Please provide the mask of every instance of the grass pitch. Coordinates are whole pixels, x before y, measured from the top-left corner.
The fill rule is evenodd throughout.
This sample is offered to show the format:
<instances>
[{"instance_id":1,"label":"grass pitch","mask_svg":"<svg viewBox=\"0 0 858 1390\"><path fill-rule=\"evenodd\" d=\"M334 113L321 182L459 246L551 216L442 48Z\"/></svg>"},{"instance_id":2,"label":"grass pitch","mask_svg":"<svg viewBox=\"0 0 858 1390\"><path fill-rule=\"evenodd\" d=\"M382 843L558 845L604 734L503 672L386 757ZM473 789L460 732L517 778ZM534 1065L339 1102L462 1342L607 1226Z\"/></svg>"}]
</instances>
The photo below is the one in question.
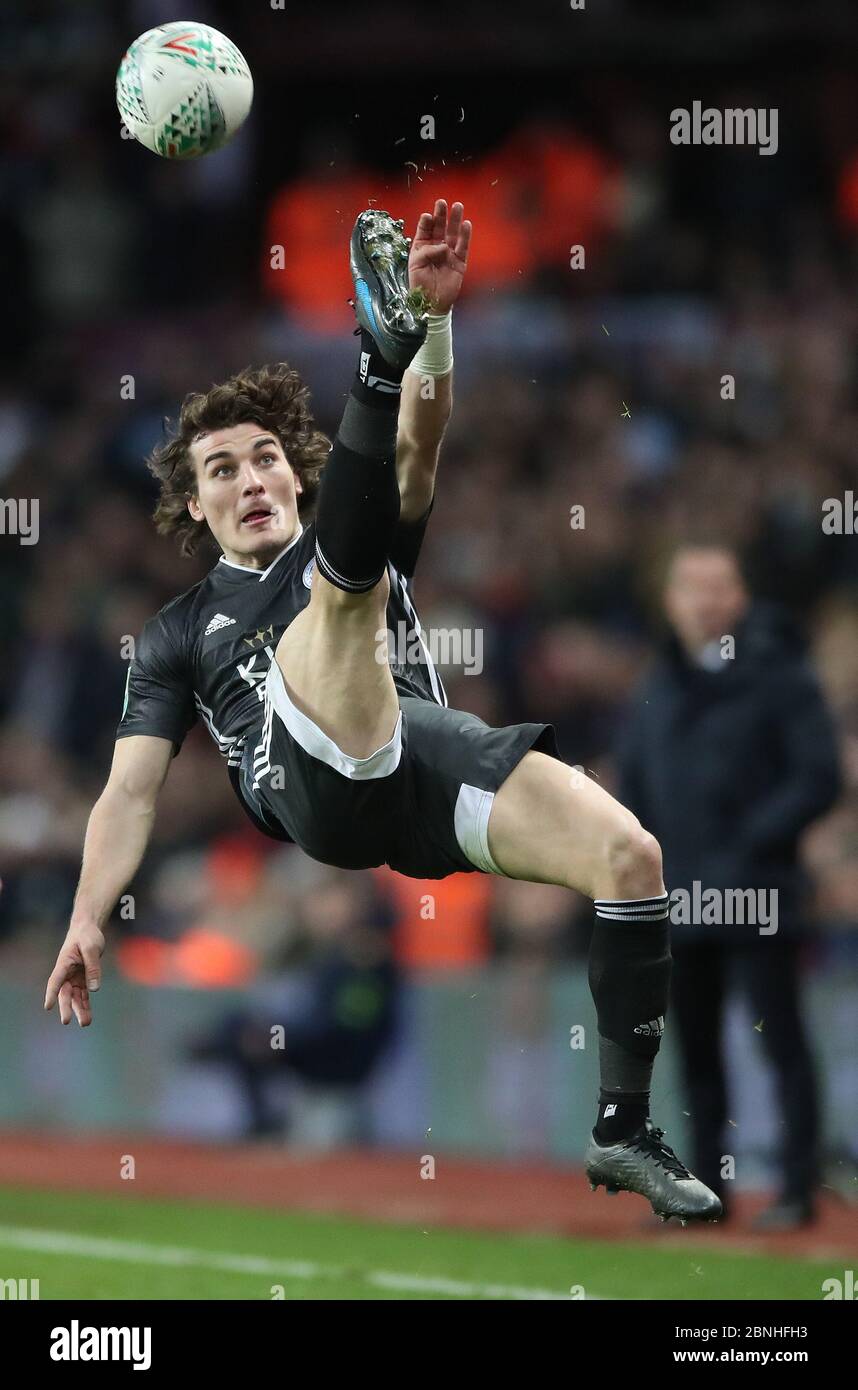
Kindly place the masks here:
<instances>
[{"instance_id":1,"label":"grass pitch","mask_svg":"<svg viewBox=\"0 0 858 1390\"><path fill-rule=\"evenodd\" d=\"M38 1279L40 1299L201 1300L496 1300L593 1298L678 1300L821 1299L821 1282L832 1274L831 1261L792 1260L714 1250L692 1236L671 1245L631 1244L389 1225L329 1216L266 1210L215 1203L196 1203L0 1188L0 1279Z\"/></svg>"}]
</instances>

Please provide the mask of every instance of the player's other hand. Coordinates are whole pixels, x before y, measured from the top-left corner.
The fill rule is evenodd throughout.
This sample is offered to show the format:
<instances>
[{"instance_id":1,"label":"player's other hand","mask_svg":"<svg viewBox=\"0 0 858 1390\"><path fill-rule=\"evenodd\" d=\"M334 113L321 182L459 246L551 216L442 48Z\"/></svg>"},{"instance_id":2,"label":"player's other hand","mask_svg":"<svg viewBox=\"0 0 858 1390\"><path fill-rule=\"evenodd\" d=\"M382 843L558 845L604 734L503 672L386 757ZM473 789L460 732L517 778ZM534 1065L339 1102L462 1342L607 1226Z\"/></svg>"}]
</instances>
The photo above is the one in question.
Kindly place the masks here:
<instances>
[{"instance_id":1,"label":"player's other hand","mask_svg":"<svg viewBox=\"0 0 858 1390\"><path fill-rule=\"evenodd\" d=\"M91 1025L92 1019L90 992L99 989L101 978L101 958L105 945L104 935L96 925L91 923L76 924L72 922L47 984L44 1006L49 1011L58 1000L61 1023L66 1026L75 1016L81 1028Z\"/></svg>"},{"instance_id":2,"label":"player's other hand","mask_svg":"<svg viewBox=\"0 0 858 1390\"><path fill-rule=\"evenodd\" d=\"M463 218L463 204L455 201L448 212L446 200L438 199L433 213L425 212L420 215L409 255L409 285L411 289L421 288L432 305L432 313L446 313L455 302L460 291L466 267L472 228L471 222Z\"/></svg>"}]
</instances>

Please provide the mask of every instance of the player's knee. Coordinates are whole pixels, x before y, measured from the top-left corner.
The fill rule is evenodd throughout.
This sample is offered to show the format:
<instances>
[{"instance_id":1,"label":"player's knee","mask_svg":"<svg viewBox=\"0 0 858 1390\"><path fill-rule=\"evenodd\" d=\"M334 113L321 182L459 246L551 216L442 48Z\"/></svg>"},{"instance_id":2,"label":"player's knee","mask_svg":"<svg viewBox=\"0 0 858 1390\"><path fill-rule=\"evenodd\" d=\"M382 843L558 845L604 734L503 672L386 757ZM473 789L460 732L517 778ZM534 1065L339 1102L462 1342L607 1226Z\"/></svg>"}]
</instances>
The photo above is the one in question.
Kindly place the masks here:
<instances>
[{"instance_id":1,"label":"player's knee","mask_svg":"<svg viewBox=\"0 0 858 1390\"><path fill-rule=\"evenodd\" d=\"M656 838L642 827L639 821L628 812L618 820L607 841L605 870L611 886L611 895L617 898L625 897L629 898L655 896L663 890L661 847Z\"/></svg>"},{"instance_id":2,"label":"player's knee","mask_svg":"<svg viewBox=\"0 0 858 1390\"><path fill-rule=\"evenodd\" d=\"M385 609L390 595L390 584L389 574L386 568L378 581L371 589L356 593L341 588L329 581L315 569L312 580L310 604L325 611L345 615L361 615L369 612L376 613Z\"/></svg>"}]
</instances>

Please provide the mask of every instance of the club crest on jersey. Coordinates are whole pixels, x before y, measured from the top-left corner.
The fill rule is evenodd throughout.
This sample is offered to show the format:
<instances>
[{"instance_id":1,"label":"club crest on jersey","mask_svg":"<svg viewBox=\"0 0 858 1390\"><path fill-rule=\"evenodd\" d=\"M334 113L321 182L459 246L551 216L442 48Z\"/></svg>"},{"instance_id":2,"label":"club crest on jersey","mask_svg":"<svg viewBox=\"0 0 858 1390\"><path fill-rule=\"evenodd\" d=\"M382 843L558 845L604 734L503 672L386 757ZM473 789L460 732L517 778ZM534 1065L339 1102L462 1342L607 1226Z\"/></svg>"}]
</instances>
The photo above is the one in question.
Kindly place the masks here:
<instances>
[{"instance_id":1,"label":"club crest on jersey","mask_svg":"<svg viewBox=\"0 0 858 1390\"><path fill-rule=\"evenodd\" d=\"M258 629L252 636L243 638L244 643L252 647L256 646L263 647L268 642L273 640L273 626L269 625L266 629Z\"/></svg>"},{"instance_id":2,"label":"club crest on jersey","mask_svg":"<svg viewBox=\"0 0 858 1390\"><path fill-rule=\"evenodd\" d=\"M315 558L312 558L305 567L302 576L302 582L307 589L310 589L312 584L312 577L315 566Z\"/></svg>"}]
</instances>

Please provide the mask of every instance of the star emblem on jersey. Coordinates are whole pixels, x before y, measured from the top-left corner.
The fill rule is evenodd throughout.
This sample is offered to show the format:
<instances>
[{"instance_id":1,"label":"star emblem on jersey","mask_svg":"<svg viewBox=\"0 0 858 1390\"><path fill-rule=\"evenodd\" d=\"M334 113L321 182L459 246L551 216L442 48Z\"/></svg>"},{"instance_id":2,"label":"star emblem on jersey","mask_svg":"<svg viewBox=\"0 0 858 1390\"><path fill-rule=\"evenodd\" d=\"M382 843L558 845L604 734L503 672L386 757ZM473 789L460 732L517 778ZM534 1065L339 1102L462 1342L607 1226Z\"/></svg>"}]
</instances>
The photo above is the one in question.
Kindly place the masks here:
<instances>
[{"instance_id":1,"label":"star emblem on jersey","mask_svg":"<svg viewBox=\"0 0 858 1390\"><path fill-rule=\"evenodd\" d=\"M209 622L204 632L204 636L208 636L228 626L236 624L236 619L227 616L220 613L216 613Z\"/></svg>"},{"instance_id":2,"label":"star emblem on jersey","mask_svg":"<svg viewBox=\"0 0 858 1390\"><path fill-rule=\"evenodd\" d=\"M273 626L269 625L266 629L259 629L250 637L246 637L243 639L246 644L252 647L258 645L264 647L265 643L273 640Z\"/></svg>"}]
</instances>

